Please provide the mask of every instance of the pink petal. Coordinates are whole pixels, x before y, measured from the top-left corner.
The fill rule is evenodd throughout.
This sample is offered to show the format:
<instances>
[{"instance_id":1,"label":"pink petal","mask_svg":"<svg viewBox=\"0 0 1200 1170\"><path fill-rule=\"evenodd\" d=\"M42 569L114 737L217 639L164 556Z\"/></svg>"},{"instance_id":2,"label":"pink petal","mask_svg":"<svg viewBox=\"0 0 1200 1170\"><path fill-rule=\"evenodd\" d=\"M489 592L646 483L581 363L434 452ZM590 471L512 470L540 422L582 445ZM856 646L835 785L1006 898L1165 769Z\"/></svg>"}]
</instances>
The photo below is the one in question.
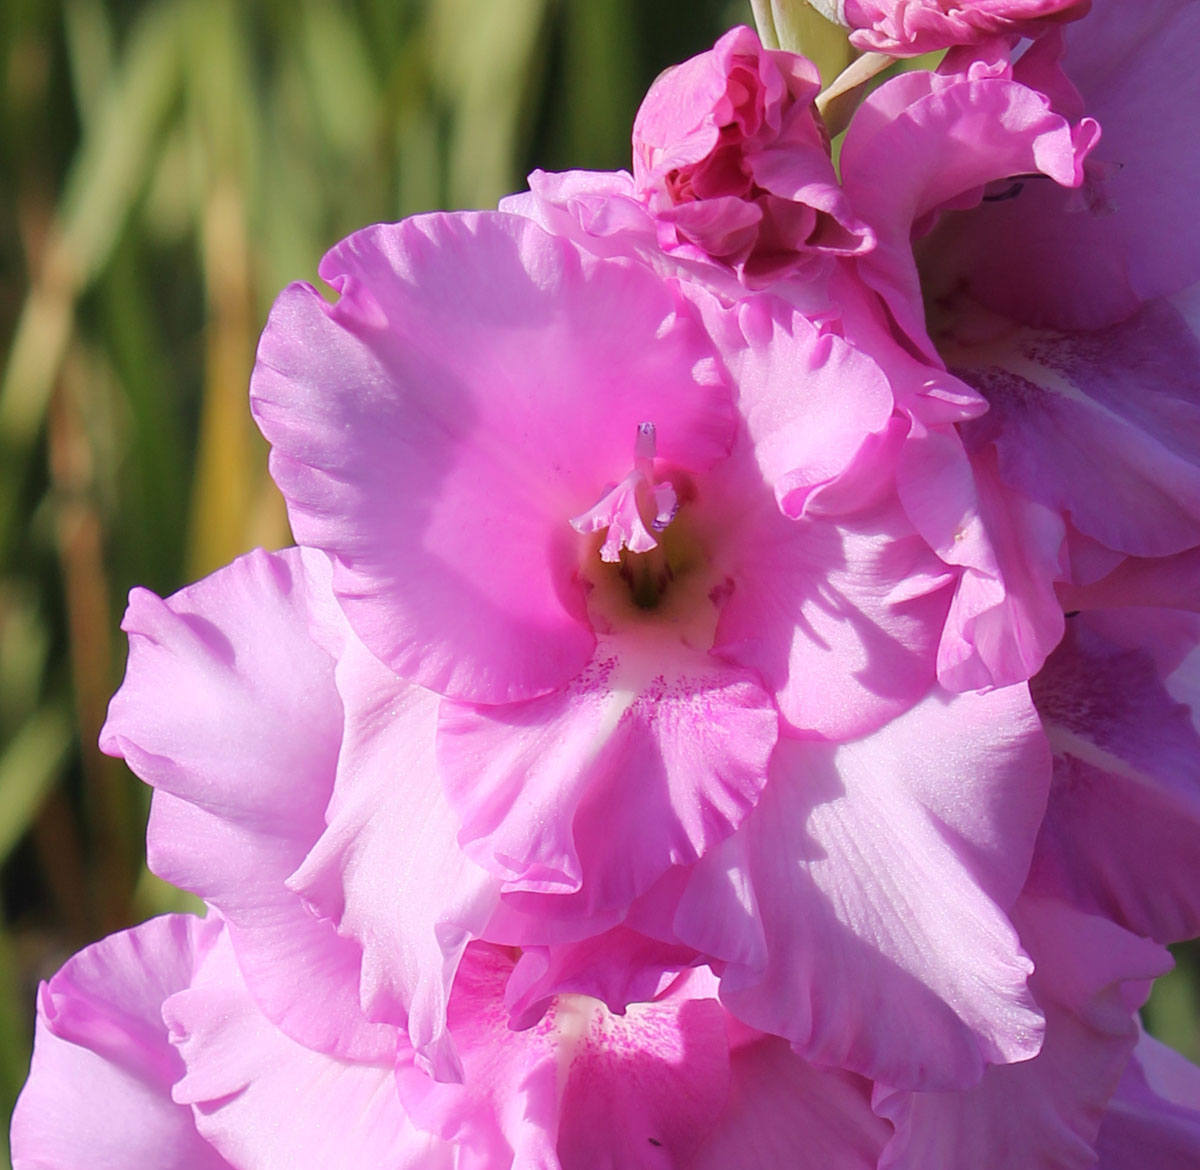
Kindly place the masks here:
<instances>
[{"instance_id":1,"label":"pink petal","mask_svg":"<svg viewBox=\"0 0 1200 1170\"><path fill-rule=\"evenodd\" d=\"M1200 853L1195 846L1200 828L1200 736L1193 724L1193 710L1171 697L1148 649L1128 648L1107 635L1097 619L1082 613L1069 622L1066 638L1031 687L1055 755L1054 782L1030 877L1031 888L1071 899L1082 907L1108 916L1132 931L1164 941L1182 940L1200 933ZM1179 635L1168 615L1152 615L1174 639ZM1183 645L1196 646L1195 629Z\"/></svg>"},{"instance_id":2,"label":"pink petal","mask_svg":"<svg viewBox=\"0 0 1200 1170\"><path fill-rule=\"evenodd\" d=\"M388 1029L365 1018L359 999L361 950L353 940L341 937L330 920L316 917L285 883L305 854L306 842L213 814L161 790L155 794L148 831L150 866L158 875L211 901L226 917L226 929L259 1006L284 1032L310 1047L341 1056L368 1059L389 1051L395 1044Z\"/></svg>"},{"instance_id":3,"label":"pink petal","mask_svg":"<svg viewBox=\"0 0 1200 1170\"><path fill-rule=\"evenodd\" d=\"M846 1073L816 1068L797 1057L779 1037L764 1037L736 1048L731 1055L731 1085L729 1101L689 1170L730 1170L734 1167L752 1167L756 1170L874 1170L889 1129L870 1109L867 1083Z\"/></svg>"},{"instance_id":4,"label":"pink petal","mask_svg":"<svg viewBox=\"0 0 1200 1170\"><path fill-rule=\"evenodd\" d=\"M480 935L496 899L498 883L469 862L457 847L459 822L444 797L434 758L437 696L401 681L352 638L337 665L338 688L348 716L334 793L328 809L328 827L288 885L362 948L361 1001L369 1017L405 1026L417 1055L440 1080L462 1074L445 1027L446 1004L457 961L470 938Z\"/></svg>"},{"instance_id":5,"label":"pink petal","mask_svg":"<svg viewBox=\"0 0 1200 1170\"><path fill-rule=\"evenodd\" d=\"M462 1052L465 1075L463 1085L436 1084L403 1064L397 1067L397 1080L405 1105L416 1123L460 1144L460 1170L496 1170L509 1166L579 1170L598 1165L644 1170L687 1164L726 1098L729 1073L725 1013L707 993L711 982L698 979L694 995L686 979L660 1001L632 1006L624 1017L611 1014L597 1001L581 995L561 995L538 1024L522 1032L509 1031L503 1007L504 984L512 969L512 960L494 948L470 947L459 970L450 1009L450 1022Z\"/></svg>"},{"instance_id":6,"label":"pink petal","mask_svg":"<svg viewBox=\"0 0 1200 1170\"><path fill-rule=\"evenodd\" d=\"M997 475L995 451L986 447L969 457L958 433L951 428L920 430L905 446L901 457L900 492L906 511L921 534L947 563L963 567L938 648L938 677L943 686L957 690L1009 685L1032 677L1061 638L1064 618L1053 584L1066 575L1066 528L1062 519L1045 506L1005 487Z\"/></svg>"},{"instance_id":7,"label":"pink petal","mask_svg":"<svg viewBox=\"0 0 1200 1170\"><path fill-rule=\"evenodd\" d=\"M391 1059L378 1062L347 1062L303 1048L273 1026L258 1010L240 975L231 946L219 944L205 961L192 987L168 999L163 1013L188 1073L175 1087L175 1101L192 1107L199 1131L236 1166L267 1170L293 1170L297 1167L319 1166L326 1170L356 1170L375 1166L398 1170L449 1170L456 1165L452 1149L411 1127L395 1092Z\"/></svg>"},{"instance_id":8,"label":"pink petal","mask_svg":"<svg viewBox=\"0 0 1200 1170\"><path fill-rule=\"evenodd\" d=\"M1200 346L1176 309L1162 300L1145 306L1127 322L1087 334L1052 334L1020 329L992 345L948 359L956 374L979 389L990 402L990 413L967 429L967 445L995 442L1003 481L1030 498L1066 514L1080 531L1112 549L1139 556L1168 556L1200 543Z\"/></svg>"},{"instance_id":9,"label":"pink petal","mask_svg":"<svg viewBox=\"0 0 1200 1170\"><path fill-rule=\"evenodd\" d=\"M781 714L793 728L839 740L860 736L911 706L933 682L936 647L949 600L947 569L916 534L893 497L856 516L791 521L773 509L762 509L725 522L737 536L741 561L721 613L713 650L734 663L755 669L774 692Z\"/></svg>"},{"instance_id":10,"label":"pink petal","mask_svg":"<svg viewBox=\"0 0 1200 1170\"><path fill-rule=\"evenodd\" d=\"M725 359L738 386L738 401L762 476L772 487L782 512L798 519L849 466L868 439L885 431L893 412L893 396L886 375L869 356L832 333L824 332L774 298L757 298L738 307L737 320L745 345L732 353L725 345ZM886 471L876 477L886 482Z\"/></svg>"},{"instance_id":11,"label":"pink petal","mask_svg":"<svg viewBox=\"0 0 1200 1170\"><path fill-rule=\"evenodd\" d=\"M939 363L925 332L923 300L911 243L912 231L945 205L980 196L986 183L1012 175L1045 174L1058 184L1075 187L1082 179L1082 159L1097 136L1096 124L1087 119L1074 128L1051 109L1044 95L998 76L945 76L909 71L877 88L858 110L846 136L841 158L845 189L856 212L877 232L879 243L874 251L859 261L861 276L883 296L899 327L935 364Z\"/></svg>"},{"instance_id":12,"label":"pink petal","mask_svg":"<svg viewBox=\"0 0 1200 1170\"><path fill-rule=\"evenodd\" d=\"M1200 1070L1172 1050L1143 1034L1102 1123L1097 1144L1098 1170L1143 1170L1150 1165L1156 1170L1195 1170L1200 1164Z\"/></svg>"},{"instance_id":13,"label":"pink petal","mask_svg":"<svg viewBox=\"0 0 1200 1170\"><path fill-rule=\"evenodd\" d=\"M743 830L697 865L674 924L681 941L726 962L722 1001L749 1025L790 1038L806 1058L909 1087L961 1087L978 1081L985 1063L1028 1059L1040 1046L1040 1018L1024 986L1031 968L1004 913L1022 884L1045 799L1049 764L1025 688L1013 687L986 694L947 695L940 691L867 738L840 746L783 739L776 754L771 781Z\"/></svg>"},{"instance_id":14,"label":"pink petal","mask_svg":"<svg viewBox=\"0 0 1200 1170\"><path fill-rule=\"evenodd\" d=\"M1046 1015L1046 1036L1041 1052L1031 1061L988 1068L980 1084L954 1093L897 1093L878 1086L875 1108L897 1127L880 1163L880 1170L923 1170L931 1166L986 1166L991 1170L1091 1170L1095 1165L1094 1143L1105 1109L1133 1049L1138 1032L1134 1010L1150 980L1168 969L1171 961L1164 950L1127 933L1103 919L1084 915L1062 903L1024 898L1020 913L1023 939L1038 968L1030 983Z\"/></svg>"},{"instance_id":15,"label":"pink petal","mask_svg":"<svg viewBox=\"0 0 1200 1170\"><path fill-rule=\"evenodd\" d=\"M255 551L163 602L145 589L134 589L122 628L130 635L130 652L125 683L113 698L100 741L103 751L124 757L146 782L219 811L242 814L249 809L275 818L287 831L300 832L320 822L341 736L341 709L333 684L333 658L312 637L313 626L324 622L329 573L321 558L292 549L276 554ZM317 796L296 800L297 787Z\"/></svg>"},{"instance_id":16,"label":"pink petal","mask_svg":"<svg viewBox=\"0 0 1200 1170\"><path fill-rule=\"evenodd\" d=\"M439 723L438 757L449 800L464 820L460 839L468 856L502 879L504 891L583 894L586 914L626 905L672 865L690 864L739 825L766 780L767 762L777 734L777 714L753 674L723 666L649 625L601 640L594 663L566 689L519 705L488 707L443 702Z\"/></svg>"},{"instance_id":17,"label":"pink petal","mask_svg":"<svg viewBox=\"0 0 1200 1170\"><path fill-rule=\"evenodd\" d=\"M406 679L472 702L507 702L546 693L568 681L587 663L593 644L577 576L579 544L569 522L628 471L637 424L649 420L657 425L659 458L684 471L702 471L723 455L731 439L732 409L703 336L663 281L636 265L590 259L521 217L497 214L436 215L365 229L328 253L320 272L342 295L332 307L305 285L284 292L264 333L251 390L255 415L273 445L272 470L287 497L296 538L336 554L335 588L352 626L369 648Z\"/></svg>"},{"instance_id":18,"label":"pink petal","mask_svg":"<svg viewBox=\"0 0 1200 1170\"><path fill-rule=\"evenodd\" d=\"M898 330L888 308L859 276L857 267L843 266L832 274L829 281L829 293L832 303L838 305L839 317L836 328L858 352L868 355L884 374L897 407L895 422L904 421L927 429L942 428L974 419L988 411L987 401L974 389L945 370L939 358L935 365L919 355Z\"/></svg>"},{"instance_id":19,"label":"pink petal","mask_svg":"<svg viewBox=\"0 0 1200 1170\"><path fill-rule=\"evenodd\" d=\"M356 999L360 953L355 943L338 937L332 923L317 920L283 884L322 832L341 740L343 711L334 685L333 660L321 643L332 645L346 634L330 592L328 564L323 556L294 549L277 554L252 553L164 602L143 590L134 591L124 624L131 641L126 680L112 702L100 744L107 753L123 756L138 775L157 788L148 834L149 861L160 877L194 892L222 910L237 952L264 1012L300 1041L330 1052L371 1053L390 1039L363 1019ZM307 978L297 985L291 970L304 968Z\"/></svg>"},{"instance_id":20,"label":"pink petal","mask_svg":"<svg viewBox=\"0 0 1200 1170\"><path fill-rule=\"evenodd\" d=\"M1143 301L1175 292L1200 278L1200 240L1192 229L1200 167L1195 150L1185 148L1200 117L1200 85L1189 48L1200 35L1200 8L1179 0L1146 0L1136 4L1106 3L1068 30L1065 66L1104 132L1081 197L1042 182L1027 182L1017 198L985 204L946 223L930 253L949 262L969 293L1008 317L1033 325L1067 329L1097 329L1129 317Z\"/></svg>"},{"instance_id":21,"label":"pink petal","mask_svg":"<svg viewBox=\"0 0 1200 1170\"><path fill-rule=\"evenodd\" d=\"M229 1164L197 1133L190 1111L171 1101L171 1086L185 1071L171 1045L161 1016L163 1000L191 983L194 968L219 932L219 923L174 914L109 937L79 953L39 990L35 1046L30 1077L14 1111L11 1138L14 1170L126 1170L134 1166L152 1166L159 1170L229 1170Z\"/></svg>"}]
</instances>

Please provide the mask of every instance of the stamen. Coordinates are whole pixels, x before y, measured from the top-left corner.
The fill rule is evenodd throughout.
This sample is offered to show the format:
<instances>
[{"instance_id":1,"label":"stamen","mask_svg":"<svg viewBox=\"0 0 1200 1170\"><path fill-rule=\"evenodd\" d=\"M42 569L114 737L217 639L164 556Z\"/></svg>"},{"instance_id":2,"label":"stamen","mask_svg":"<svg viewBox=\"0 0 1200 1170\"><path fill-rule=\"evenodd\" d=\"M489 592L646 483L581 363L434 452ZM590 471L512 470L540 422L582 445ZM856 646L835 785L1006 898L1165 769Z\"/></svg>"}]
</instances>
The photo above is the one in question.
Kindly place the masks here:
<instances>
[{"instance_id":1,"label":"stamen","mask_svg":"<svg viewBox=\"0 0 1200 1170\"><path fill-rule=\"evenodd\" d=\"M582 535L607 528L607 537L600 550L601 560L610 563L620 561L622 548L638 554L648 553L659 545L651 529L659 533L671 523L678 509L677 493L669 482L654 483L654 460L656 452L656 429L652 421L638 424L634 447L633 469L618 483L607 486L596 504L569 522ZM644 518L643 508L648 512L653 506L653 518L648 524Z\"/></svg>"}]
</instances>

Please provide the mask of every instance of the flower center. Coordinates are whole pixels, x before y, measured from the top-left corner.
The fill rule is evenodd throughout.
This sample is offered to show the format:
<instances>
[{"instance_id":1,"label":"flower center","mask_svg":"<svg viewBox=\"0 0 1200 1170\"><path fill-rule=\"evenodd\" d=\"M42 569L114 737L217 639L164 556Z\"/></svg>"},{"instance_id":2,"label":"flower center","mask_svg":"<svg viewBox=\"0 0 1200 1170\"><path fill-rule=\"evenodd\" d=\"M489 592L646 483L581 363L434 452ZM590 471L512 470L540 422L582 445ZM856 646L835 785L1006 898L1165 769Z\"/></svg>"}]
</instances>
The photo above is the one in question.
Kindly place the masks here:
<instances>
[{"instance_id":1,"label":"flower center","mask_svg":"<svg viewBox=\"0 0 1200 1170\"><path fill-rule=\"evenodd\" d=\"M604 532L603 543L590 542L582 558L581 574L591 587L588 606L599 627L611 631L648 620L673 626L702 619L711 606L702 604L708 574L702 571L707 560L683 506L695 498L696 489L689 476L674 471L669 476L655 467L656 435L654 423L644 422L637 427L632 470L618 483L607 486L596 503L569 522L582 535Z\"/></svg>"}]
</instances>

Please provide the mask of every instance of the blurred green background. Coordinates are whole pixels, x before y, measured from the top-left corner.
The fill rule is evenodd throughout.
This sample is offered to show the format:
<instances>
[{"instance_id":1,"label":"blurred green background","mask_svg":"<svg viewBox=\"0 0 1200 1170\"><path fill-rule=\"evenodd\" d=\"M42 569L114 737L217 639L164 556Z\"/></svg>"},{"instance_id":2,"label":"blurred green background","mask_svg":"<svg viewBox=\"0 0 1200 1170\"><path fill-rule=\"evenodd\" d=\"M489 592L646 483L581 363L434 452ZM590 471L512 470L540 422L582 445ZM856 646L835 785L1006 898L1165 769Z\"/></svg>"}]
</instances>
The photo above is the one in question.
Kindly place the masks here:
<instances>
[{"instance_id":1,"label":"blurred green background","mask_svg":"<svg viewBox=\"0 0 1200 1170\"><path fill-rule=\"evenodd\" d=\"M707 47L724 28L750 20L749 3L733 0L294 0L5 0L0 7L0 255L0 734L0 1109L6 1117L27 1072L35 985L89 940L187 902L145 872L141 847L149 792L94 747L107 703L123 672L125 649L118 625L128 589L141 583L165 595L253 546L289 543L283 507L266 474L265 447L249 419L247 387L257 337L274 296L291 279L313 279L321 252L356 227L435 208L490 207L531 169L628 167L630 125L642 93L661 69ZM1195 1059L1200 1056L1194 980L1186 970L1161 982L1149 1012L1152 1026Z\"/></svg>"}]
</instances>

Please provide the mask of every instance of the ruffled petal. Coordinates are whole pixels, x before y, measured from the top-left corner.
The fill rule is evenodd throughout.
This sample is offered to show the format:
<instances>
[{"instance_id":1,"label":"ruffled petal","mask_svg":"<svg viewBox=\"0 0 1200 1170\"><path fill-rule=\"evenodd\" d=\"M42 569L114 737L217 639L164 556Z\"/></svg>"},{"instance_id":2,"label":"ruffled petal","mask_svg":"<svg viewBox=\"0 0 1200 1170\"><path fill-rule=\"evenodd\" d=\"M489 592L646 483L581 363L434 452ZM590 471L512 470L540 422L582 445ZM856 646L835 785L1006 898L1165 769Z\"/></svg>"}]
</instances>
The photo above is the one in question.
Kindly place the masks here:
<instances>
[{"instance_id":1,"label":"ruffled petal","mask_svg":"<svg viewBox=\"0 0 1200 1170\"><path fill-rule=\"evenodd\" d=\"M1038 967L1030 983L1046 1015L1046 1038L1040 1053L1030 1061L988 1068L980 1084L954 1093L895 1093L880 1085L875 1091L876 1109L897 1128L880 1163L880 1170L924 1170L932 1166L986 1167L996 1170L1091 1170L1095 1165L1094 1143L1107 1105L1138 1038L1135 1010L1151 980L1171 967L1168 953L1102 919L1081 913L1063 903L1024 898L1016 915L1024 942Z\"/></svg>"},{"instance_id":2,"label":"ruffled petal","mask_svg":"<svg viewBox=\"0 0 1200 1170\"><path fill-rule=\"evenodd\" d=\"M113 698L100 742L104 751L123 756L146 782L221 811L242 812L245 804L299 832L320 821L341 737L342 710L333 685L333 658L313 637L312 626L324 621L329 574L321 559L291 548L280 553L252 552L164 602L145 589L134 589L122 628L130 635L130 653L125 682ZM296 799L296 792L321 791L318 798Z\"/></svg>"},{"instance_id":3,"label":"ruffled petal","mask_svg":"<svg viewBox=\"0 0 1200 1170\"><path fill-rule=\"evenodd\" d=\"M925 331L925 308L912 246L912 234L929 230L929 218L946 205L978 202L987 183L1013 175L1041 174L1066 187L1075 187L1083 180L1083 158L1098 136L1096 124L1089 119L1072 128L1042 94L981 68L970 75L941 76L921 71L904 73L873 92L858 110L846 134L841 160L845 188L856 212L878 232L877 249L858 261L861 276L882 295L901 330L936 364L940 364Z\"/></svg>"},{"instance_id":4,"label":"ruffled petal","mask_svg":"<svg viewBox=\"0 0 1200 1170\"><path fill-rule=\"evenodd\" d=\"M454 1170L454 1150L410 1125L396 1093L391 1060L347 1062L297 1045L260 1014L239 972L233 950L221 940L203 963L191 988L169 998L162 1011L187 1071L174 1090L175 1101L192 1108L199 1131L236 1166L262 1170L290 1170L317 1165L327 1170L360 1170L364 1167L386 1167L390 1170Z\"/></svg>"},{"instance_id":5,"label":"ruffled petal","mask_svg":"<svg viewBox=\"0 0 1200 1170\"><path fill-rule=\"evenodd\" d=\"M901 485L908 513L947 561L963 568L948 614L937 655L938 680L955 691L1008 685L1031 678L1063 636L1064 616L1054 585L1068 574L1065 521L1051 509L1006 488L998 476L995 451L989 448L976 452L968 465L957 435L945 435L905 452L906 472ZM935 461L950 460L929 483L918 484L921 465L932 455ZM943 484L954 482L962 490L927 507ZM958 519L947 540L943 522Z\"/></svg>"},{"instance_id":6,"label":"ruffled petal","mask_svg":"<svg viewBox=\"0 0 1200 1170\"><path fill-rule=\"evenodd\" d=\"M1146 300L1173 293L1200 278L1200 239L1193 229L1195 193L1200 183L1200 157L1188 147L1200 116L1200 83L1190 48L1200 36L1200 9L1185 0L1145 0L1136 4L1105 3L1067 30L1065 67L1103 131L1081 193L1066 192L1046 182L1026 181L1017 197L990 203L947 219L927 249L931 265L946 270L937 283L953 283L1004 315L1037 327L1097 329L1127 318Z\"/></svg>"},{"instance_id":7,"label":"ruffled petal","mask_svg":"<svg viewBox=\"0 0 1200 1170\"><path fill-rule=\"evenodd\" d=\"M449 799L464 821L460 839L468 855L503 880L503 890L584 895L580 911L590 913L625 906L672 865L689 864L737 827L766 782L767 763L777 735L778 719L770 699L751 673L726 666L649 626L601 641L594 662L565 690L519 705L485 707L443 702L439 723L438 756Z\"/></svg>"},{"instance_id":8,"label":"ruffled petal","mask_svg":"<svg viewBox=\"0 0 1200 1170\"><path fill-rule=\"evenodd\" d=\"M363 1019L356 996L361 955L355 942L339 937L332 923L316 919L284 883L322 833L342 736L342 707L334 683L334 662L327 648L346 635L330 591L328 562L319 554L292 549L279 554L252 553L164 602L144 590L135 590L124 624L131 641L126 680L112 702L100 744L107 753L123 756L138 775L157 789L148 832L149 862L157 874L220 907L247 977L262 1009L294 1038L325 1051L362 1054L388 1047L390 1038Z\"/></svg>"},{"instance_id":9,"label":"ruffled petal","mask_svg":"<svg viewBox=\"0 0 1200 1170\"><path fill-rule=\"evenodd\" d=\"M885 431L893 412L893 395L886 376L872 358L831 332L824 331L772 298L758 298L738 306L737 322L746 344L736 350L724 345L726 361L738 387L738 405L753 447L753 457L785 516L800 518L821 499L822 489L837 481L869 439ZM889 469L885 463L876 479L886 485Z\"/></svg>"},{"instance_id":10,"label":"ruffled petal","mask_svg":"<svg viewBox=\"0 0 1200 1170\"><path fill-rule=\"evenodd\" d=\"M438 696L402 681L351 638L337 665L337 685L348 715L335 789L327 813L328 827L288 885L362 948L361 1000L370 1018L405 1026L418 1059L440 1080L462 1075L445 1027L446 1005L457 962L467 942L481 932L494 905L499 883L471 863L458 848L459 821L446 801L433 756Z\"/></svg>"},{"instance_id":11,"label":"ruffled petal","mask_svg":"<svg viewBox=\"0 0 1200 1170\"><path fill-rule=\"evenodd\" d=\"M228 1163L198 1134L190 1111L171 1100L171 1086L185 1074L183 1064L172 1047L162 1017L162 1002L191 983L195 967L220 932L219 922L175 914L152 920L130 931L112 935L75 956L39 992L34 1056L29 1080L15 1108L11 1137L14 1170L127 1170L132 1166L153 1166L157 1170L230 1170Z\"/></svg>"},{"instance_id":12,"label":"ruffled petal","mask_svg":"<svg viewBox=\"0 0 1200 1170\"><path fill-rule=\"evenodd\" d=\"M786 1037L809 1059L912 1088L959 1088L978 1081L985 1063L1027 1059L1039 1051L1042 1021L1025 987L1031 967L1004 912L1020 890L1046 797L1049 758L1024 687L950 697L940 691L869 737L844 745L782 740L767 789L743 830L697 865L674 922L679 940L726 962L721 998L732 1011L754 1027Z\"/></svg>"}]
</instances>

